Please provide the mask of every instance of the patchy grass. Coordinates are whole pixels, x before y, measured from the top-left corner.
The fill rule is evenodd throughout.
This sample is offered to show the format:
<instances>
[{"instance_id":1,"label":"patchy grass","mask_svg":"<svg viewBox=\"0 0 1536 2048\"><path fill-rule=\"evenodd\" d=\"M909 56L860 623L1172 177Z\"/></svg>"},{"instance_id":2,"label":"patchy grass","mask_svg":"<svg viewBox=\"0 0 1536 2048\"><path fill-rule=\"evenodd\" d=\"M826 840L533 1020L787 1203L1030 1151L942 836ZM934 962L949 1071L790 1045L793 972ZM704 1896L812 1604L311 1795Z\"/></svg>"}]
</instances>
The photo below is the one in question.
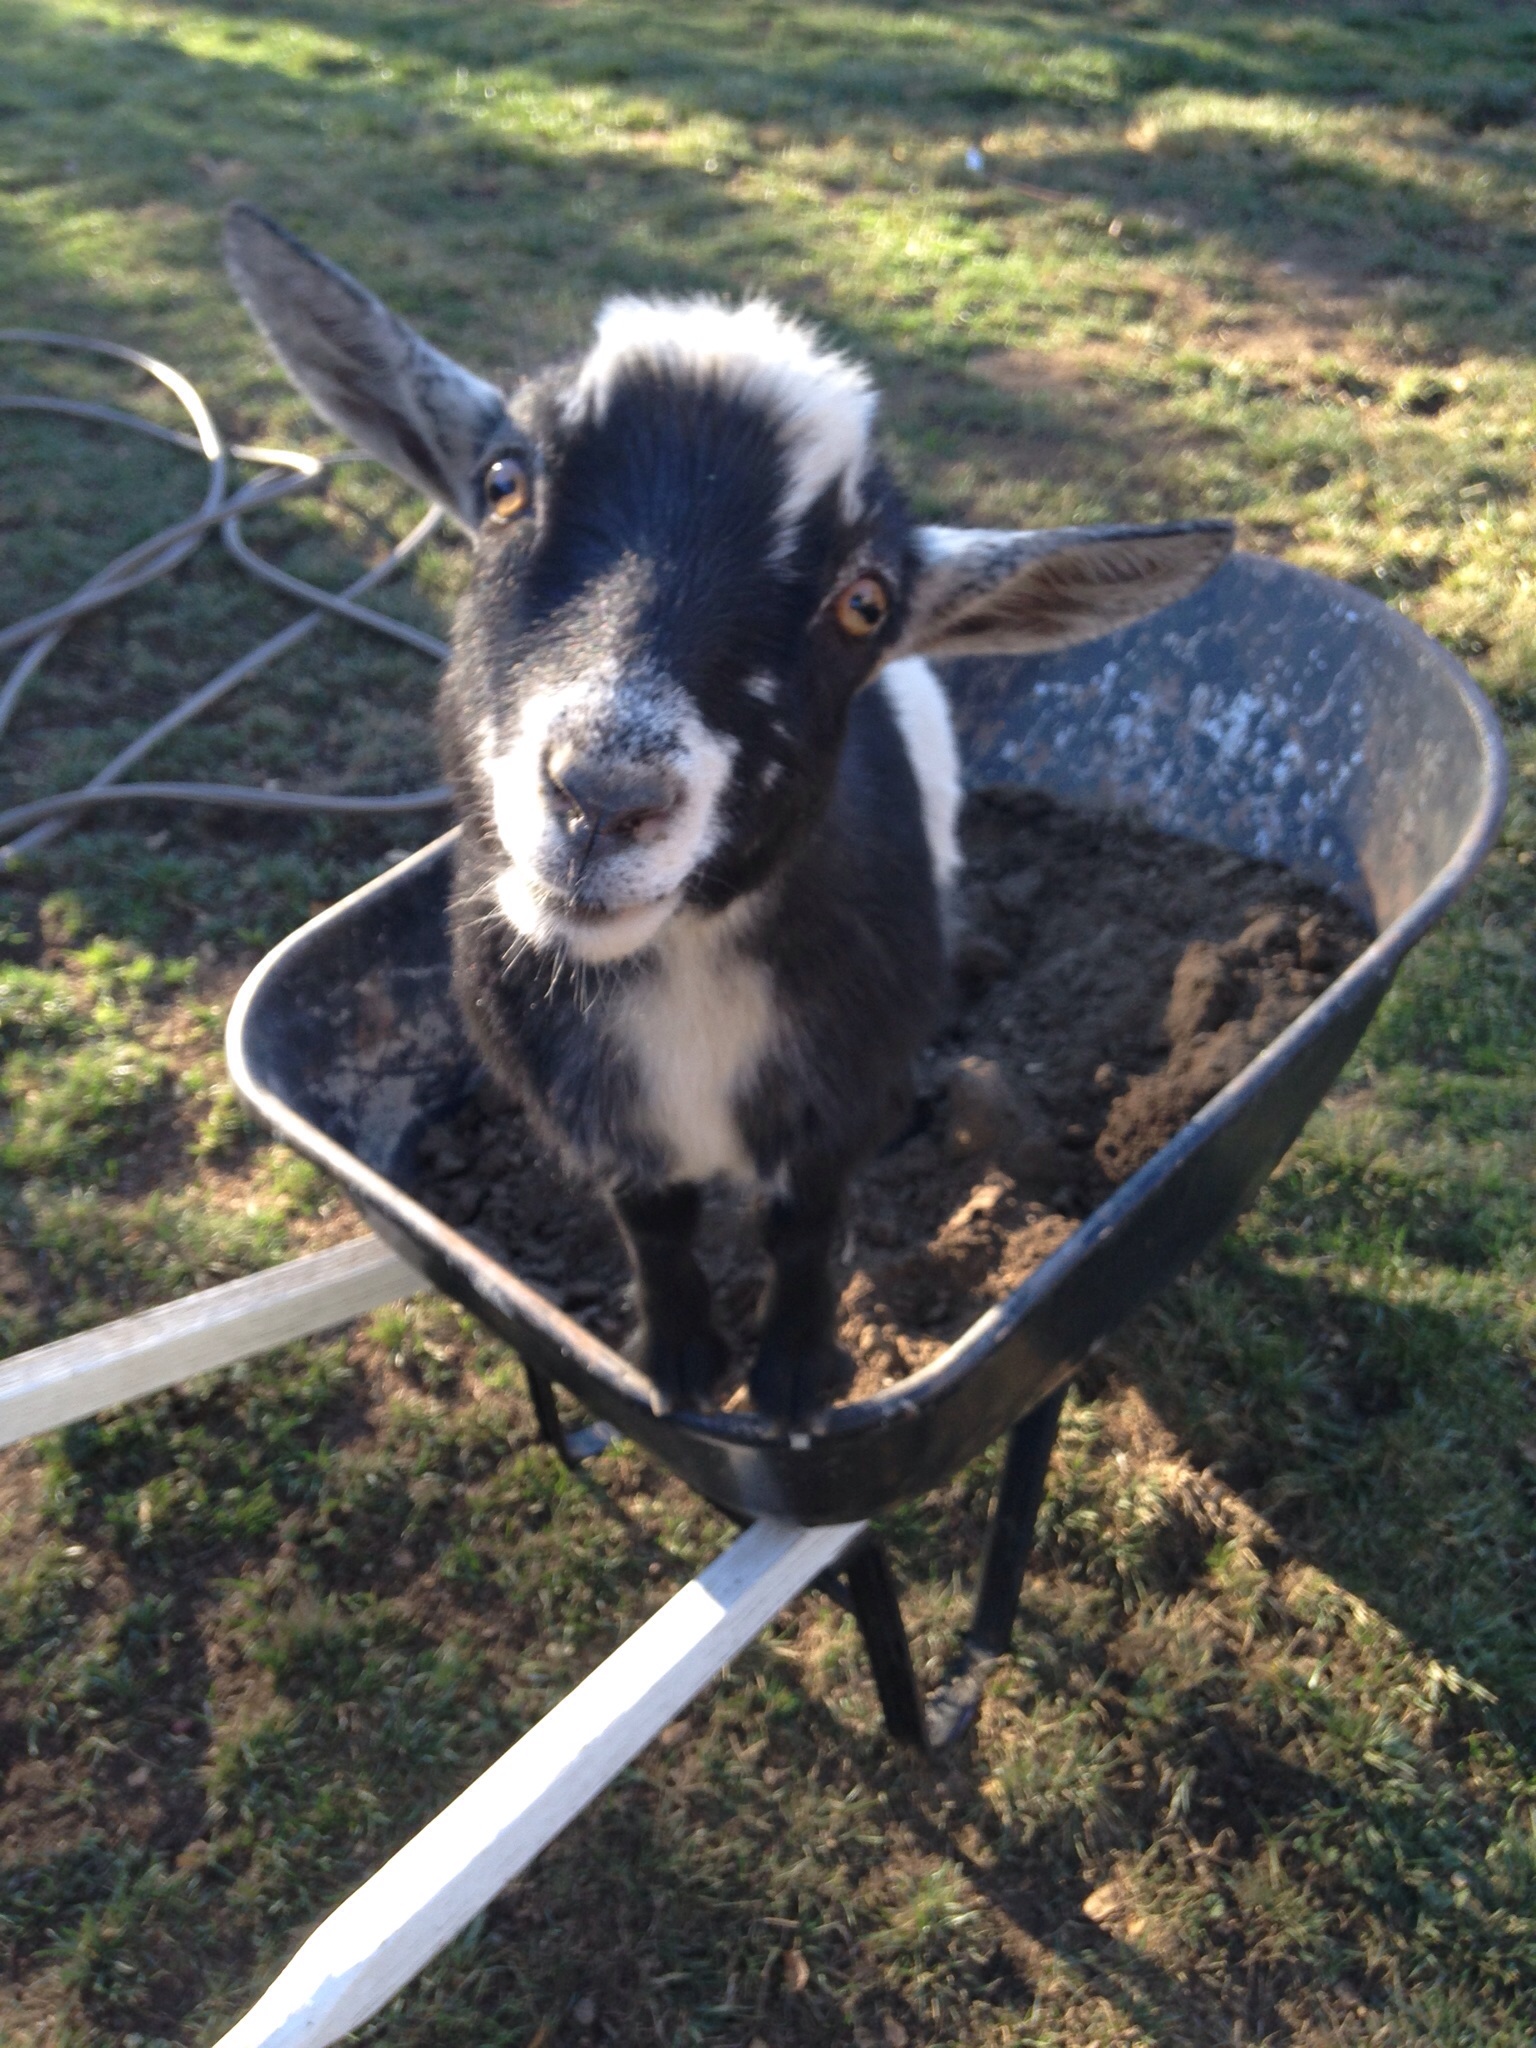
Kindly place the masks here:
<instances>
[{"instance_id":1,"label":"patchy grass","mask_svg":"<svg viewBox=\"0 0 1536 2048\"><path fill-rule=\"evenodd\" d=\"M216 213L237 192L279 211L482 370L574 345L605 290L766 287L815 315L878 370L892 456L925 514L1000 524L1228 511L1251 545L1342 575L1398 605L1466 657L1504 716L1517 787L1504 840L1466 904L1415 954L1340 1088L1230 1242L1127 1332L1069 1404L1014 1658L995 1674L973 1746L936 1770L888 1751L850 1622L805 1600L369 2030L373 2042L947 2043L1525 2045L1536 2025L1536 1430L1531 1199L1536 1091L1536 609L1531 590L1536 25L1496 0L1324 7L1172 0L923 7L298 2L286 9L10 0L0 101L0 292L13 320L130 340L187 368L235 435L318 447L316 425L262 354L215 265ZM0 2039L51 2048L208 2041L274 1971L296 1936L725 1541L726 1529L630 1447L573 1478L537 1444L511 1361L446 1304L419 1304L11 1453L0 1475ZM257 952L431 826L120 814L51 848L9 891L0 938L0 1339L9 1351L351 1232L320 1178L248 1128L223 1082L217 1036L230 993ZM0 802L63 786L292 611L207 548L178 574L71 633L0 746ZM333 626L161 750L155 771L393 790L432 780L429 675L417 656ZM94 426L0 416L0 618L46 603L197 497L187 458ZM961 1618L994 1466L888 1518L920 1657L937 1673ZM253 541L295 571L338 583L407 529L417 509L387 477L362 469L249 525ZM171 409L116 367L8 348L4 382ZM440 629L465 561L442 540L381 601Z\"/></svg>"}]
</instances>

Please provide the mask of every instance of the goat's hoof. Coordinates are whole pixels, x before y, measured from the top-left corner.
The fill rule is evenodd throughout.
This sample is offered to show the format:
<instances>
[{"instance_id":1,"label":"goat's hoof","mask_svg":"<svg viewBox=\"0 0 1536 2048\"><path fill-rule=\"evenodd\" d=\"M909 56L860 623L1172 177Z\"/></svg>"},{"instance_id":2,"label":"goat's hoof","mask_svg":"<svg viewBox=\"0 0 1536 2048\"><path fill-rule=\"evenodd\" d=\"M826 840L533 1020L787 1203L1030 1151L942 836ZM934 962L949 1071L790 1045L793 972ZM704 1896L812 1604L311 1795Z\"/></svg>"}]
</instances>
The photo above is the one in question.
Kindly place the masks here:
<instances>
[{"instance_id":1,"label":"goat's hoof","mask_svg":"<svg viewBox=\"0 0 1536 2048\"><path fill-rule=\"evenodd\" d=\"M817 1432L828 1406L846 1392L854 1380L855 1362L830 1338L818 1345L790 1347L765 1338L760 1347L749 1381L752 1403L759 1413L793 1435Z\"/></svg>"},{"instance_id":2,"label":"goat's hoof","mask_svg":"<svg viewBox=\"0 0 1536 2048\"><path fill-rule=\"evenodd\" d=\"M651 1382L651 1405L654 1413L661 1417L681 1408L696 1410L712 1407L731 1378L730 1356L724 1340L712 1328L683 1337L667 1338L642 1326L625 1349L628 1356Z\"/></svg>"}]
</instances>

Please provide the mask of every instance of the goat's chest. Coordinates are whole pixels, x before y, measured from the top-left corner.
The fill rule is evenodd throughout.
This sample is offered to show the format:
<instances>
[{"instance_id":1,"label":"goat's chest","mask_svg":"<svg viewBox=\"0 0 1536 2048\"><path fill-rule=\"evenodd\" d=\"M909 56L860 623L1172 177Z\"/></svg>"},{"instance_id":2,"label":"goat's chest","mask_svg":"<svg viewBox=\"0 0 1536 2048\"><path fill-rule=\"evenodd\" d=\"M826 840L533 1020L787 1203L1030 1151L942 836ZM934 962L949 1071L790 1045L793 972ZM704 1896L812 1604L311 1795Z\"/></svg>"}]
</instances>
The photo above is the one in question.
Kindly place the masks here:
<instances>
[{"instance_id":1,"label":"goat's chest","mask_svg":"<svg viewBox=\"0 0 1536 2048\"><path fill-rule=\"evenodd\" d=\"M738 1107L759 1072L777 1034L773 979L762 961L742 952L719 921L684 916L674 919L657 948L650 971L626 990L609 1027L616 1046L630 1061L637 1085L637 1107L651 1137L663 1147L676 1179L703 1180L723 1174L739 1181L754 1181L757 1173L742 1136Z\"/></svg>"}]
</instances>

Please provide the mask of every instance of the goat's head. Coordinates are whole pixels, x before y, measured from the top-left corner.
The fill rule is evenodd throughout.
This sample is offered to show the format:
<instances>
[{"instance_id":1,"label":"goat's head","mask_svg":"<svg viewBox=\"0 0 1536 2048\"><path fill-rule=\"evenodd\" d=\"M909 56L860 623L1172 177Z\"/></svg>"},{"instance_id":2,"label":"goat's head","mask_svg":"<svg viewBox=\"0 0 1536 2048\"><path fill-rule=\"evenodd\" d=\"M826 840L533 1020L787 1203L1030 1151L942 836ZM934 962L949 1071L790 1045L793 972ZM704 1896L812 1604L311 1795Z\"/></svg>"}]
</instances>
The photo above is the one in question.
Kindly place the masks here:
<instances>
[{"instance_id":1,"label":"goat's head","mask_svg":"<svg viewBox=\"0 0 1536 2048\"><path fill-rule=\"evenodd\" d=\"M327 419L443 504L476 541L476 568L457 622L448 689L449 752L464 804L505 860L497 890L503 914L528 938L595 962L643 947L681 903L719 908L762 879L798 825L826 799L852 694L894 655L1041 651L1092 637L1190 592L1231 547L1225 523L996 532L916 526L870 441L876 399L866 372L765 302L611 300L584 359L502 393L433 349L354 281L243 204L229 213L225 253L237 290L289 373Z\"/></svg>"}]
</instances>

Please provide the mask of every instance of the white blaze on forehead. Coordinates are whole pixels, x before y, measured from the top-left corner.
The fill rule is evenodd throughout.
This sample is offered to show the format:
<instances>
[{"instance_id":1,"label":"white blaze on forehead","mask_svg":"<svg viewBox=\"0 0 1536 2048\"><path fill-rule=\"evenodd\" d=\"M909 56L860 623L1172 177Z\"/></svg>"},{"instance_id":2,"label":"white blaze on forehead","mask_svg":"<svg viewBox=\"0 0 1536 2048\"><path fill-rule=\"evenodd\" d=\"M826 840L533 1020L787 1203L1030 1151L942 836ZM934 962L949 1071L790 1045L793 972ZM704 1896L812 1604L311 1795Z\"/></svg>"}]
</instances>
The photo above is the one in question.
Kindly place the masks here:
<instances>
[{"instance_id":1,"label":"white blaze on forehead","mask_svg":"<svg viewBox=\"0 0 1536 2048\"><path fill-rule=\"evenodd\" d=\"M856 519L861 509L860 485L869 455L869 438L878 397L864 367L824 344L813 330L762 298L734 307L706 295L681 301L623 296L608 301L597 316L595 341L580 369L568 404L571 415L603 416L615 385L628 370L641 368L693 382L717 384L765 407L780 432L789 476L779 515L781 546L787 546L802 515L832 482L840 483L842 516Z\"/></svg>"},{"instance_id":2,"label":"white blaze on forehead","mask_svg":"<svg viewBox=\"0 0 1536 2048\"><path fill-rule=\"evenodd\" d=\"M722 827L721 806L738 749L736 740L708 729L685 691L659 677L597 675L536 692L522 702L514 731L499 745L490 731L483 735L483 768L491 793L493 822L509 863L495 886L500 907L515 929L538 945L561 945L575 957L593 962L618 958L647 944L677 907L685 881L717 846ZM677 778L682 797L659 831L625 847L601 853L589 885L599 893L590 907L607 915L577 920L561 915L560 898L566 884L568 843L565 819L550 807L544 765L551 749L567 744L592 759L664 761Z\"/></svg>"},{"instance_id":3,"label":"white blaze on forehead","mask_svg":"<svg viewBox=\"0 0 1536 2048\"><path fill-rule=\"evenodd\" d=\"M942 899L952 887L962 866L957 827L961 798L961 765L947 698L935 672L925 659L909 658L888 663L877 680L896 720L918 789L935 883Z\"/></svg>"}]
</instances>

